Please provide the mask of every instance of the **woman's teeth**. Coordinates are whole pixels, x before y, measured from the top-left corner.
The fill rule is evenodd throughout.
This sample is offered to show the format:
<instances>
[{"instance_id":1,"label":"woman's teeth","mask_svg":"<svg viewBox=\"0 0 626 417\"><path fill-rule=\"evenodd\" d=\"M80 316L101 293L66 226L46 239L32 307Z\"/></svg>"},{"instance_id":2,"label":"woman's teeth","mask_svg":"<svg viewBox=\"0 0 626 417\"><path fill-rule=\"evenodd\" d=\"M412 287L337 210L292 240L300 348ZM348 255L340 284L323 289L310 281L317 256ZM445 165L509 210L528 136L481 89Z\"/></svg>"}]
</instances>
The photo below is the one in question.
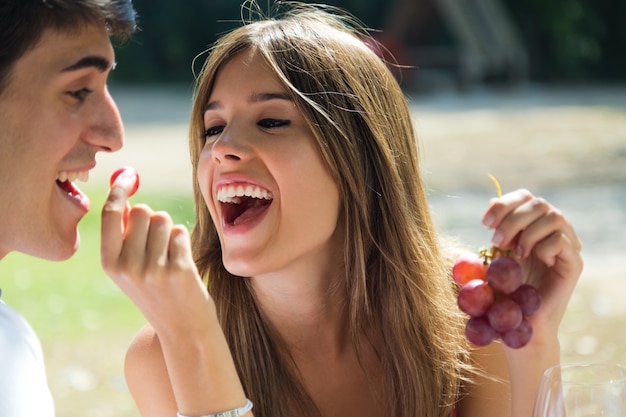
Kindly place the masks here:
<instances>
[{"instance_id":1,"label":"woman's teeth","mask_svg":"<svg viewBox=\"0 0 626 417\"><path fill-rule=\"evenodd\" d=\"M60 182L70 181L71 182L78 180L82 182L87 182L89 178L89 171L60 171L57 175L56 179Z\"/></svg>"},{"instance_id":2,"label":"woman's teeth","mask_svg":"<svg viewBox=\"0 0 626 417\"><path fill-rule=\"evenodd\" d=\"M254 185L228 185L219 189L217 193L217 199L223 203L240 203L242 197L248 197L260 199L272 200L273 196L271 192Z\"/></svg>"}]
</instances>

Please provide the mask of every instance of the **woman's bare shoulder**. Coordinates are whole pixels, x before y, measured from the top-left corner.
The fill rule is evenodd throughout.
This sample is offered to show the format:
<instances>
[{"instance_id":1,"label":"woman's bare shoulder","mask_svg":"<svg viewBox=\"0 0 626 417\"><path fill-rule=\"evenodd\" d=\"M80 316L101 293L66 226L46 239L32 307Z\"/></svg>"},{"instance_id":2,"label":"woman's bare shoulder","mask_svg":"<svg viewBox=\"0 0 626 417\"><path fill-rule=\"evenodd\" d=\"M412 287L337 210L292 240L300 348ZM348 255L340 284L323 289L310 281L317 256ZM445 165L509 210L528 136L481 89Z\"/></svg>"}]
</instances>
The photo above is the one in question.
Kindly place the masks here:
<instances>
[{"instance_id":1,"label":"woman's bare shoulder","mask_svg":"<svg viewBox=\"0 0 626 417\"><path fill-rule=\"evenodd\" d=\"M176 405L171 386L164 357L158 337L150 325L145 325L136 335L131 342L127 351L125 361L125 375L129 390L137 405L142 415L161 416L176 414Z\"/></svg>"},{"instance_id":2,"label":"woman's bare shoulder","mask_svg":"<svg viewBox=\"0 0 626 417\"><path fill-rule=\"evenodd\" d=\"M163 360L163 357L159 340L155 332L149 324L148 324L141 328L130 343L126 356L126 362L131 364L140 363L144 361L152 361L158 359Z\"/></svg>"}]
</instances>

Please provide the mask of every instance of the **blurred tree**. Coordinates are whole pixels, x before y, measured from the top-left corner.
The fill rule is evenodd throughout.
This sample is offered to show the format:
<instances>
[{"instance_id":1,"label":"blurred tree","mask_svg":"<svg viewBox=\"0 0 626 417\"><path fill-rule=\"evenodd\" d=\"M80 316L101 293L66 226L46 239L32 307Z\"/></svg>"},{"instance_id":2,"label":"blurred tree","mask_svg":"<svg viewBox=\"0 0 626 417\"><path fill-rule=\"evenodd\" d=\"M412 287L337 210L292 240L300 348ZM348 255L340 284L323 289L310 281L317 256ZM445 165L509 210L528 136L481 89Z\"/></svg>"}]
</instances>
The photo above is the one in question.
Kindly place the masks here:
<instances>
[{"instance_id":1,"label":"blurred tree","mask_svg":"<svg viewBox=\"0 0 626 417\"><path fill-rule=\"evenodd\" d=\"M194 0L170 1L134 0L135 8L139 16L140 31L133 36L132 40L118 47L116 53L119 64L111 78L111 82L154 83L191 83L193 79L192 64L194 57L206 50L220 34L240 25L241 19L241 0ZM374 26L378 24L386 3L380 0L331 0L324 3L349 10L367 25ZM258 0L259 5L266 10L275 0ZM201 65L202 59L196 65Z\"/></svg>"},{"instance_id":2,"label":"blurred tree","mask_svg":"<svg viewBox=\"0 0 626 417\"><path fill-rule=\"evenodd\" d=\"M605 79L626 80L626 25L621 24L626 15L626 0L502 0L520 29L530 55L530 78L539 81L580 81ZM192 64L193 58L210 46L218 35L239 25L241 15L240 0L189 0L173 1L133 0L139 15L141 31L136 34L130 42L117 49L117 58L120 64L112 77L112 82L155 83L159 82L176 83L191 83L193 79ZM327 0L322 2L347 9L371 28L380 30L385 24L384 20L391 4L388 0ZM257 0L261 7L266 7L275 0Z\"/></svg>"},{"instance_id":3,"label":"blurred tree","mask_svg":"<svg viewBox=\"0 0 626 417\"><path fill-rule=\"evenodd\" d=\"M626 2L622 0L528 0L524 1L512 0L503 0L517 22L524 37L530 54L531 77L539 80L556 81L579 81L605 79L611 80L626 79L626 28L622 22L626 15Z\"/></svg>"},{"instance_id":4,"label":"blurred tree","mask_svg":"<svg viewBox=\"0 0 626 417\"><path fill-rule=\"evenodd\" d=\"M140 31L135 34L131 40L116 50L117 59L120 64L112 77L112 81L127 81L143 83L165 82L176 83L193 81L192 63L194 57L206 50L219 34L237 25L240 19L240 6L238 1L228 0L193 0L171 1L134 0L133 2L139 16Z\"/></svg>"}]
</instances>

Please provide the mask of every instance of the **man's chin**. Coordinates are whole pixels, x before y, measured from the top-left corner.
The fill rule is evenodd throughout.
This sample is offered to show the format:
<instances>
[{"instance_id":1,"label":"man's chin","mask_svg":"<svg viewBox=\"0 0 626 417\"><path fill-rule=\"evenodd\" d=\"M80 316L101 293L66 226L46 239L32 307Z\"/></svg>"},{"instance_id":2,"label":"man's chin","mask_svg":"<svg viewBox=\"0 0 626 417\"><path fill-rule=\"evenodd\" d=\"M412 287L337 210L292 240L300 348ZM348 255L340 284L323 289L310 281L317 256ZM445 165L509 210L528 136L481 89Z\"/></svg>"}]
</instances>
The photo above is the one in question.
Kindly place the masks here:
<instances>
[{"instance_id":1,"label":"man's chin","mask_svg":"<svg viewBox=\"0 0 626 417\"><path fill-rule=\"evenodd\" d=\"M42 248L42 252L38 254L31 254L35 256L52 261L64 261L70 259L78 250L80 246L80 236L77 229L73 238L60 240L60 241L46 248Z\"/></svg>"}]
</instances>

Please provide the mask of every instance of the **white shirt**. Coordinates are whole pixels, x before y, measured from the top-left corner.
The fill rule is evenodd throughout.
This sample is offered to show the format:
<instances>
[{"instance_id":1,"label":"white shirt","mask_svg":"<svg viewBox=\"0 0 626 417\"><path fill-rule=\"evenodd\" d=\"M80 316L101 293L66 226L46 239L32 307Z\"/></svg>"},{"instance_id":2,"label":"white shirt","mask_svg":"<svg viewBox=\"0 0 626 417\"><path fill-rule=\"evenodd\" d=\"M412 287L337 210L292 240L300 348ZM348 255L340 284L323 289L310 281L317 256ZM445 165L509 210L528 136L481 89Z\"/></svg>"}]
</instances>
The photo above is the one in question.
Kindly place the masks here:
<instances>
[{"instance_id":1,"label":"white shirt","mask_svg":"<svg viewBox=\"0 0 626 417\"><path fill-rule=\"evenodd\" d=\"M30 325L21 315L0 300L0 417L54 417L55 413L53 399L47 381L42 349L39 339Z\"/></svg>"}]
</instances>

